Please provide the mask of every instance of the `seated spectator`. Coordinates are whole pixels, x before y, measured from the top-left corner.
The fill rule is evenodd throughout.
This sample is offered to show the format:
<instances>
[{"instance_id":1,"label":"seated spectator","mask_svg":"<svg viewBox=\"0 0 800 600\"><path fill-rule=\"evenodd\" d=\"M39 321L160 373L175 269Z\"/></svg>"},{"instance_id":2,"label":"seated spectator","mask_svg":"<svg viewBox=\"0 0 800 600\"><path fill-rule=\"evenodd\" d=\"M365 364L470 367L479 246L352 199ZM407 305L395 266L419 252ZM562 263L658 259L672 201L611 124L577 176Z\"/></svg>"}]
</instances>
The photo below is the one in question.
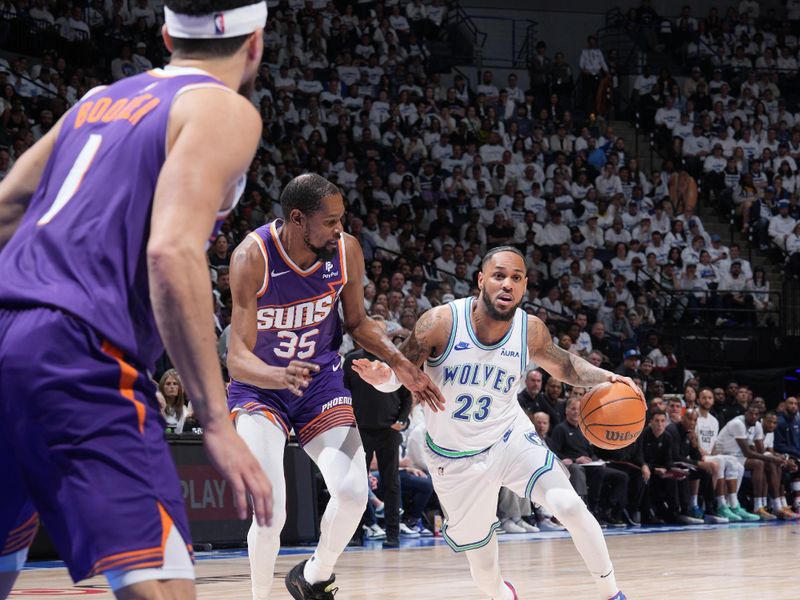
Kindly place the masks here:
<instances>
[{"instance_id":1,"label":"seated spectator","mask_svg":"<svg viewBox=\"0 0 800 600\"><path fill-rule=\"evenodd\" d=\"M662 409L656 409L651 412L649 422L641 436L644 463L648 466L652 474L651 479L647 485L642 506L642 522L649 524L662 524L666 522L679 522L679 509L677 483L674 475L670 472L673 466L673 437L666 433L667 421L667 414Z\"/></svg>"},{"instance_id":2,"label":"seated spectator","mask_svg":"<svg viewBox=\"0 0 800 600\"><path fill-rule=\"evenodd\" d=\"M179 434L183 433L186 421L192 417L192 411L179 375L175 369L170 369L163 374L158 383L158 398L162 416L166 422L168 432Z\"/></svg>"},{"instance_id":3,"label":"seated spectator","mask_svg":"<svg viewBox=\"0 0 800 600\"><path fill-rule=\"evenodd\" d=\"M554 428L551 438L550 447L570 471L570 479L576 491L599 520L614 526L626 526L621 517L625 502L628 484L628 477L626 473L606 467L602 463L598 464L598 457L578 426L580 407L580 398L574 397L567 401L565 420ZM603 493L604 488L609 491Z\"/></svg>"},{"instance_id":4,"label":"seated spectator","mask_svg":"<svg viewBox=\"0 0 800 600\"><path fill-rule=\"evenodd\" d=\"M718 451L735 457L744 468L751 473L754 499L753 514L762 520L773 520L777 518L767 510L767 499L768 487L765 472L767 464L771 463L783 468L788 466L787 460L781 456L764 453L763 441L764 435L760 420L760 409L756 406L750 406L744 414L732 419L720 430L716 445ZM753 520L743 515L744 520Z\"/></svg>"},{"instance_id":5,"label":"seated spectator","mask_svg":"<svg viewBox=\"0 0 800 600\"><path fill-rule=\"evenodd\" d=\"M680 400L671 397L668 409L672 423L667 426L667 433L673 437L674 462L677 467L687 471L687 478L677 481L679 496L680 514L679 519L682 523L691 524L703 524L704 514L698 505L698 491L702 491L705 505L709 507L713 506L714 498L713 482L717 480L719 475L719 468L717 463L704 461L698 445L696 429L698 415L696 411L685 411L676 422L673 415L680 413L674 410L674 401L680 406Z\"/></svg>"},{"instance_id":6,"label":"seated spectator","mask_svg":"<svg viewBox=\"0 0 800 600\"><path fill-rule=\"evenodd\" d=\"M792 473L790 477L790 495L794 497L792 506L795 513L800 512L800 479L798 475L798 465L800 465L800 415L798 411L798 398L791 396L785 399L783 412L778 413L777 424L774 434L774 451L780 455L787 456L795 465L788 470Z\"/></svg>"}]
</instances>

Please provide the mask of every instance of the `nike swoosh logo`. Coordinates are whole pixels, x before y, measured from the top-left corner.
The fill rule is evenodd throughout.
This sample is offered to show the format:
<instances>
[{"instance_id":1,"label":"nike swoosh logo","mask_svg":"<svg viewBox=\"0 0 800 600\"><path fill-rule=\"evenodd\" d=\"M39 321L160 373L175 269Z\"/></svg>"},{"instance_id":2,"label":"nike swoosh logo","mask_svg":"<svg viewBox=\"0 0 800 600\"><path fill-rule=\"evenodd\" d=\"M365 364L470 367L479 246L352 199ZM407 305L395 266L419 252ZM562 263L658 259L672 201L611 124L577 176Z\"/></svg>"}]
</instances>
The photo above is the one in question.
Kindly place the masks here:
<instances>
[{"instance_id":1,"label":"nike swoosh logo","mask_svg":"<svg viewBox=\"0 0 800 600\"><path fill-rule=\"evenodd\" d=\"M292 272L289 270L284 271L280 272L277 272L274 270L271 271L271 276L274 277L278 277L280 276Z\"/></svg>"},{"instance_id":2,"label":"nike swoosh logo","mask_svg":"<svg viewBox=\"0 0 800 600\"><path fill-rule=\"evenodd\" d=\"M338 364L334 364L332 368L332 371L335 372L341 369L343 364L343 360L344 360L341 356Z\"/></svg>"}]
</instances>

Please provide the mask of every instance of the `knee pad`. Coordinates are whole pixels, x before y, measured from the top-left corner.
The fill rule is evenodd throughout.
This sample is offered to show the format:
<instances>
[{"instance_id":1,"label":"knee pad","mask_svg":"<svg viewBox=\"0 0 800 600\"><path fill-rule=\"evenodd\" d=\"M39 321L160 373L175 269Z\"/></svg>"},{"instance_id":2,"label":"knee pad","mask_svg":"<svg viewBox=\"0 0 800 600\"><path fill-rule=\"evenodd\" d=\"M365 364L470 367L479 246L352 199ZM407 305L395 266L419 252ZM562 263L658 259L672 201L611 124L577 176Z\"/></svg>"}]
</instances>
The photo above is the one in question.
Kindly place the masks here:
<instances>
[{"instance_id":1,"label":"knee pad","mask_svg":"<svg viewBox=\"0 0 800 600\"><path fill-rule=\"evenodd\" d=\"M348 477L334 486L329 486L329 490L331 497L336 499L341 505L345 505L361 513L366 507L369 495L368 479Z\"/></svg>"},{"instance_id":2,"label":"knee pad","mask_svg":"<svg viewBox=\"0 0 800 600\"><path fill-rule=\"evenodd\" d=\"M586 506L579 496L572 490L558 489L554 489L547 492L546 497L547 502L551 510L556 518L565 523L572 521L580 517L582 513L588 512Z\"/></svg>"}]
</instances>

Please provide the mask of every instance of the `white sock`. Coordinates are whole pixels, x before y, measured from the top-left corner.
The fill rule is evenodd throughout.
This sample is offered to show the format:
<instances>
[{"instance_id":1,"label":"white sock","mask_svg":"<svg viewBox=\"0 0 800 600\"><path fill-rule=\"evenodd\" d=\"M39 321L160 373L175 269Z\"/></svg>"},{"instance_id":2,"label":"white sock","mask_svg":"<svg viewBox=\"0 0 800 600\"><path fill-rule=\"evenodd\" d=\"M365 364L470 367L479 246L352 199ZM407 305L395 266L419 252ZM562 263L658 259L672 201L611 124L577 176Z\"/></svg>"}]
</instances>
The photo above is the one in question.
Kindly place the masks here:
<instances>
[{"instance_id":1,"label":"white sock","mask_svg":"<svg viewBox=\"0 0 800 600\"><path fill-rule=\"evenodd\" d=\"M764 508L765 508L768 506L767 499L768 501L767 497L761 497L759 498L760 502L760 506Z\"/></svg>"},{"instance_id":2,"label":"white sock","mask_svg":"<svg viewBox=\"0 0 800 600\"><path fill-rule=\"evenodd\" d=\"M778 512L781 510L782 506L780 498L772 498L771 500L771 504L773 511Z\"/></svg>"},{"instance_id":3,"label":"white sock","mask_svg":"<svg viewBox=\"0 0 800 600\"><path fill-rule=\"evenodd\" d=\"M788 508L788 504L786 499L785 496L781 495L778 499L780 506L780 508Z\"/></svg>"},{"instance_id":4,"label":"white sock","mask_svg":"<svg viewBox=\"0 0 800 600\"><path fill-rule=\"evenodd\" d=\"M733 509L737 508L739 506L737 494L733 493L729 494L727 494L727 501L729 506Z\"/></svg>"},{"instance_id":5,"label":"white sock","mask_svg":"<svg viewBox=\"0 0 800 600\"><path fill-rule=\"evenodd\" d=\"M320 524L320 540L312 558L305 565L304 578L311 584L330 579L336 562L357 529L368 499L368 478L365 455L358 430L354 427L336 427L318 435L305 445L304 450L318 466L331 496Z\"/></svg>"},{"instance_id":6,"label":"white sock","mask_svg":"<svg viewBox=\"0 0 800 600\"><path fill-rule=\"evenodd\" d=\"M496 536L492 535L489 543L482 547L474 550L470 550L465 553L468 560L473 581L482 592L494 600L513 600L513 593L503 580L499 566L499 550Z\"/></svg>"},{"instance_id":7,"label":"white sock","mask_svg":"<svg viewBox=\"0 0 800 600\"><path fill-rule=\"evenodd\" d=\"M727 504L724 494L716 497L717 504L718 508L722 508L728 505Z\"/></svg>"},{"instance_id":8,"label":"white sock","mask_svg":"<svg viewBox=\"0 0 800 600\"><path fill-rule=\"evenodd\" d=\"M543 475L533 488L531 495L533 501L542 505L556 517L568 530L576 547L595 581L600 599L606 600L618 593L619 589L616 582L613 568L600 525L574 490L566 474L557 467Z\"/></svg>"},{"instance_id":9,"label":"white sock","mask_svg":"<svg viewBox=\"0 0 800 600\"><path fill-rule=\"evenodd\" d=\"M698 495L691 495L691 506L694 507L698 506Z\"/></svg>"},{"instance_id":10,"label":"white sock","mask_svg":"<svg viewBox=\"0 0 800 600\"><path fill-rule=\"evenodd\" d=\"M762 498L758 497L754 497L754 511L756 511L763 507L764 505L762 502Z\"/></svg>"},{"instance_id":11,"label":"white sock","mask_svg":"<svg viewBox=\"0 0 800 600\"><path fill-rule=\"evenodd\" d=\"M283 431L261 414L241 413L236 420L236 429L263 469L272 485L273 501L273 514L271 527L259 527L254 518L247 536L250 567L252 592L254 600L267 600L271 592L275 562L280 548L280 533L286 520L286 496L283 466L283 456L286 439Z\"/></svg>"}]
</instances>

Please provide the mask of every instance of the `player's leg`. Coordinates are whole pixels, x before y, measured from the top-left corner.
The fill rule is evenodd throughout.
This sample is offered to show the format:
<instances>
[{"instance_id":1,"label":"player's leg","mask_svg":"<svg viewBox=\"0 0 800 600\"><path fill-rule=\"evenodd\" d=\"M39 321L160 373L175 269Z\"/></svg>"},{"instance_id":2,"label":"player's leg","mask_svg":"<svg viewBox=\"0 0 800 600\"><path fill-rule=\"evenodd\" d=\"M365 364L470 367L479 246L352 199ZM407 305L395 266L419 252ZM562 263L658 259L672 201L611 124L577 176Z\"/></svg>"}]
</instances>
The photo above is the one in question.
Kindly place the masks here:
<instances>
[{"instance_id":1,"label":"player's leg","mask_svg":"<svg viewBox=\"0 0 800 600\"><path fill-rule=\"evenodd\" d=\"M240 412L236 418L236 429L260 464L273 486L273 511L271 525L260 527L254 517L247 536L253 598L257 600L265 600L269 598L273 580L275 562L280 548L280 534L286 521L286 491L284 473L283 458L286 439L284 430L266 415L258 412Z\"/></svg>"},{"instance_id":2,"label":"player's leg","mask_svg":"<svg viewBox=\"0 0 800 600\"><path fill-rule=\"evenodd\" d=\"M5 343L9 335L8 331L12 326L15 313L0 310L0 480L4 485L4 490L0 497L0 598L7 598L19 573L26 562L29 547L33 540L38 526L38 514L30 498L21 472L17 463L16 451L25 449L11 443L20 424L17 414L25 400L20 391L3 387L2 382L10 377L6 375L7 363L3 363L3 355L10 350Z\"/></svg>"},{"instance_id":3,"label":"player's leg","mask_svg":"<svg viewBox=\"0 0 800 600\"><path fill-rule=\"evenodd\" d=\"M27 560L28 551L38 528L38 514L28 497L26 487L16 466L16 460L12 449L7 442L8 436L5 428L0 428L0 481L3 481L5 488L0 498L0 598L7 598L19 573ZM4 423L8 423L5 412L0 409L0 418Z\"/></svg>"},{"instance_id":4,"label":"player's leg","mask_svg":"<svg viewBox=\"0 0 800 600\"><path fill-rule=\"evenodd\" d=\"M746 521L755 521L760 520L758 516L747 511L741 506L738 500L738 492L741 486L745 470L745 461L743 457L725 456L727 462L726 467L727 474L726 479L727 503L733 514L741 520Z\"/></svg>"},{"instance_id":5,"label":"player's leg","mask_svg":"<svg viewBox=\"0 0 800 600\"><path fill-rule=\"evenodd\" d=\"M321 536L313 557L306 564L303 575L309 584L330 580L335 563L351 539L365 509L368 495L368 478L363 447L357 428L344 426L330 429L319 434L304 445L304 449L317 465L325 481L330 497L320 525Z\"/></svg>"},{"instance_id":6,"label":"player's leg","mask_svg":"<svg viewBox=\"0 0 800 600\"><path fill-rule=\"evenodd\" d=\"M520 431L514 430L506 448L503 479L502 483L520 495L529 497L532 501L543 506L557 518L569 531L575 545L597 585L599 599L608 600L619 593L612 565L600 525L571 485L567 471L533 431L520 427Z\"/></svg>"},{"instance_id":7,"label":"player's leg","mask_svg":"<svg viewBox=\"0 0 800 600\"><path fill-rule=\"evenodd\" d=\"M558 467L548 471L539 477L532 489L530 496L533 501L546 507L569 531L575 545L597 585L603 600L613 597L619 590L615 579L613 567L600 525L574 491L564 471Z\"/></svg>"},{"instance_id":8,"label":"player's leg","mask_svg":"<svg viewBox=\"0 0 800 600\"><path fill-rule=\"evenodd\" d=\"M442 529L442 536L454 552L466 554L474 582L489 598L507 600L516 598L511 588L503 581L499 566L498 549L495 532L500 526L496 513L500 486L502 454L497 447L475 456L469 456L455 459L447 458L433 452L430 446L426 446L425 455L432 481L445 517Z\"/></svg>"},{"instance_id":9,"label":"player's leg","mask_svg":"<svg viewBox=\"0 0 800 600\"><path fill-rule=\"evenodd\" d=\"M750 470L752 479L753 497L753 513L763 520L772 520L776 518L767 511L767 473L765 461L754 459L747 459L745 462L745 469Z\"/></svg>"},{"instance_id":10,"label":"player's leg","mask_svg":"<svg viewBox=\"0 0 800 600\"><path fill-rule=\"evenodd\" d=\"M476 549L465 551L469 564L472 579L479 588L493 600L515 600L516 596L512 589L503 579L500 571L499 560L499 549L496 536L492 535L486 545Z\"/></svg>"},{"instance_id":11,"label":"player's leg","mask_svg":"<svg viewBox=\"0 0 800 600\"><path fill-rule=\"evenodd\" d=\"M780 498L782 494L781 485L781 467L774 463L766 463L767 492L769 497L770 508L772 509L772 514L778 517L782 508Z\"/></svg>"},{"instance_id":12,"label":"player's leg","mask_svg":"<svg viewBox=\"0 0 800 600\"><path fill-rule=\"evenodd\" d=\"M115 595L125 593L124 589L144 581L183 579L185 583L162 586L193 590L194 572L190 554L190 540L179 480L166 443L152 382L129 364L116 349L98 339L94 331L80 321L54 310L40 309L19 312L4 337L1 353L0 396L5 417L13 410L13 427L9 427L8 444L20 450L15 457L21 477L55 546L75 582L96 574L107 574Z\"/></svg>"}]
</instances>

